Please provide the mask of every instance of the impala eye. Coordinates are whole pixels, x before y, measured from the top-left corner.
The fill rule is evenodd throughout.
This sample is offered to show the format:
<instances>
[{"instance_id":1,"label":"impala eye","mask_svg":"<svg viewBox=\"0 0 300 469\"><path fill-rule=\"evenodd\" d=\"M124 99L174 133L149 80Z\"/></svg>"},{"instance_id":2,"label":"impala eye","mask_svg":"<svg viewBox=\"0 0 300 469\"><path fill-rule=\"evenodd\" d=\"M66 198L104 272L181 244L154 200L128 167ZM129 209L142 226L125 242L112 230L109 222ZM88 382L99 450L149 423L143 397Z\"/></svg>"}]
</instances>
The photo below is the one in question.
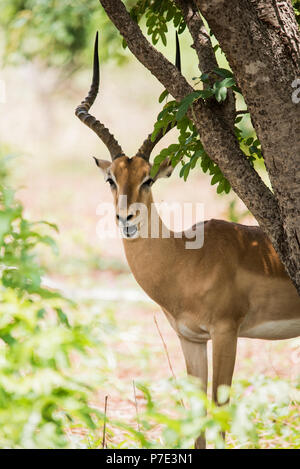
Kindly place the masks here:
<instances>
[{"instance_id":1,"label":"impala eye","mask_svg":"<svg viewBox=\"0 0 300 469\"><path fill-rule=\"evenodd\" d=\"M154 182L155 181L151 178L147 179L142 185L142 187L148 188L146 187L151 187L151 186Z\"/></svg>"},{"instance_id":2,"label":"impala eye","mask_svg":"<svg viewBox=\"0 0 300 469\"><path fill-rule=\"evenodd\" d=\"M116 187L116 185L114 181L112 180L114 179L109 178L105 181L109 183L112 188Z\"/></svg>"}]
</instances>

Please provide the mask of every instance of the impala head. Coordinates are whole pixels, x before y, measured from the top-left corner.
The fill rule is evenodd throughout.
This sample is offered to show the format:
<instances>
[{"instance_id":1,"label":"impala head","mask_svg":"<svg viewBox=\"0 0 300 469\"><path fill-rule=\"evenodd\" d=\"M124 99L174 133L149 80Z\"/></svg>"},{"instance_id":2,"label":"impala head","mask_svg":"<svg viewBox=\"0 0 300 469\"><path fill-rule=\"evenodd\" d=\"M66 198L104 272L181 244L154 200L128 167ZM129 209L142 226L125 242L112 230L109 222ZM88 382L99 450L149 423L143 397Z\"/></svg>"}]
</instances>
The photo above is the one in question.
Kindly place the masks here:
<instances>
[{"instance_id":1,"label":"impala head","mask_svg":"<svg viewBox=\"0 0 300 469\"><path fill-rule=\"evenodd\" d=\"M94 54L93 76L91 88L88 95L76 109L75 113L77 117L96 133L107 147L110 153L111 161L94 158L97 166L103 174L106 182L110 185L114 200L116 211L116 220L123 232L123 236L129 239L138 237L141 228L145 222L145 217L149 216L152 199L151 188L157 179L170 176L173 169L169 161L167 160L163 162L153 179L150 174L151 169L151 165L149 161L151 153L157 143L174 125L169 125L164 133L160 131L152 142L150 133L134 157L129 158L125 155L121 147L115 138L106 127L88 112L94 102L98 92L99 86L98 32L95 41ZM180 69L180 60L178 39L176 35L176 64ZM142 211L142 206L148 209Z\"/></svg>"},{"instance_id":2,"label":"impala head","mask_svg":"<svg viewBox=\"0 0 300 469\"><path fill-rule=\"evenodd\" d=\"M113 195L116 213L116 219L123 233L123 236L127 238L136 238L142 231L142 227L146 229L150 220L152 198L151 187L159 177L165 177L170 176L173 168L168 162L162 164L156 176L152 178L150 173L151 167L150 163L140 156L134 156L130 158L126 156L120 156L112 162L95 158L96 163L103 173L105 180L110 186Z\"/></svg>"}]
</instances>

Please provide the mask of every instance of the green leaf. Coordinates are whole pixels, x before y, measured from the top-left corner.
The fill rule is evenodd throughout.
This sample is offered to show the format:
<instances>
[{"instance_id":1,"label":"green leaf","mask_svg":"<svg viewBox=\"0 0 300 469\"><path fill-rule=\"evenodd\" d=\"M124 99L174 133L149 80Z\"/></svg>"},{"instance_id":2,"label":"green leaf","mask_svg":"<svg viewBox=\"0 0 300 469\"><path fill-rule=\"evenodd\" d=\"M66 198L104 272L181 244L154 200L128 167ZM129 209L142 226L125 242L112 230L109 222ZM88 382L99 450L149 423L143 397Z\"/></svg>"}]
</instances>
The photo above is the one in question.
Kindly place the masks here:
<instances>
[{"instance_id":1,"label":"green leaf","mask_svg":"<svg viewBox=\"0 0 300 469\"><path fill-rule=\"evenodd\" d=\"M177 144L172 144L167 147L168 153L169 154L173 153L177 151L178 151L179 147L179 145Z\"/></svg>"},{"instance_id":2,"label":"green leaf","mask_svg":"<svg viewBox=\"0 0 300 469\"><path fill-rule=\"evenodd\" d=\"M186 181L188 177L191 167L191 165L188 165L185 170L183 175L184 181Z\"/></svg>"},{"instance_id":3,"label":"green leaf","mask_svg":"<svg viewBox=\"0 0 300 469\"><path fill-rule=\"evenodd\" d=\"M166 36L164 32L162 32L160 33L161 39L162 41L164 46L168 45L167 44L167 41Z\"/></svg>"},{"instance_id":4,"label":"green leaf","mask_svg":"<svg viewBox=\"0 0 300 469\"><path fill-rule=\"evenodd\" d=\"M214 175L211 181L211 185L213 185L220 181L220 179L222 176L220 172L218 172L215 174Z\"/></svg>"},{"instance_id":5,"label":"green leaf","mask_svg":"<svg viewBox=\"0 0 300 469\"><path fill-rule=\"evenodd\" d=\"M225 87L218 87L217 89L216 87L215 93L216 99L218 102L225 101L227 94L227 88Z\"/></svg>"},{"instance_id":6,"label":"green leaf","mask_svg":"<svg viewBox=\"0 0 300 469\"><path fill-rule=\"evenodd\" d=\"M150 171L150 175L153 179L155 177L159 169L160 165L158 164L153 164Z\"/></svg>"},{"instance_id":7,"label":"green leaf","mask_svg":"<svg viewBox=\"0 0 300 469\"><path fill-rule=\"evenodd\" d=\"M0 338L6 343L10 346L14 345L16 342L16 340L9 334L1 334L0 332Z\"/></svg>"},{"instance_id":8,"label":"green leaf","mask_svg":"<svg viewBox=\"0 0 300 469\"><path fill-rule=\"evenodd\" d=\"M33 222L29 225L33 226L41 224L47 225L48 226L54 230L58 233L59 233L59 229L57 225L44 220L40 220L37 222Z\"/></svg>"},{"instance_id":9,"label":"green leaf","mask_svg":"<svg viewBox=\"0 0 300 469\"><path fill-rule=\"evenodd\" d=\"M166 14L166 21L168 22L174 17L174 13L175 9L171 8L170 7Z\"/></svg>"},{"instance_id":10,"label":"green leaf","mask_svg":"<svg viewBox=\"0 0 300 469\"><path fill-rule=\"evenodd\" d=\"M209 168L209 166L211 161L209 157L207 156L203 157L202 156L201 162L201 166L204 173L206 173Z\"/></svg>"},{"instance_id":11,"label":"green leaf","mask_svg":"<svg viewBox=\"0 0 300 469\"><path fill-rule=\"evenodd\" d=\"M58 250L57 245L53 238L52 238L49 236L42 236L39 238L42 243L47 245L50 246L55 254L58 254Z\"/></svg>"},{"instance_id":12,"label":"green leaf","mask_svg":"<svg viewBox=\"0 0 300 469\"><path fill-rule=\"evenodd\" d=\"M231 187L231 186L228 180L227 179L223 180L225 181L224 184L224 190L227 195L230 191Z\"/></svg>"},{"instance_id":13,"label":"green leaf","mask_svg":"<svg viewBox=\"0 0 300 469\"><path fill-rule=\"evenodd\" d=\"M9 232L13 218L13 211L9 210L5 210L7 211L0 211L0 243L2 243L3 239L4 236Z\"/></svg>"},{"instance_id":14,"label":"green leaf","mask_svg":"<svg viewBox=\"0 0 300 469\"><path fill-rule=\"evenodd\" d=\"M69 322L68 319L67 315L63 312L61 308L56 308L57 315L60 322L69 328L71 327Z\"/></svg>"},{"instance_id":15,"label":"green leaf","mask_svg":"<svg viewBox=\"0 0 300 469\"><path fill-rule=\"evenodd\" d=\"M179 121L183 118L186 113L188 109L193 103L194 102L201 97L205 96L208 94L204 92L206 91L209 92L209 90L198 90L200 91L195 91L191 93L184 98L183 99L180 104L178 110L176 114L176 120Z\"/></svg>"},{"instance_id":16,"label":"green leaf","mask_svg":"<svg viewBox=\"0 0 300 469\"><path fill-rule=\"evenodd\" d=\"M196 152L192 157L190 163L191 169L194 169L198 160L200 155L198 156Z\"/></svg>"},{"instance_id":17,"label":"green leaf","mask_svg":"<svg viewBox=\"0 0 300 469\"><path fill-rule=\"evenodd\" d=\"M220 194L224 191L225 187L225 182L223 178L219 183L217 189L217 193Z\"/></svg>"},{"instance_id":18,"label":"green leaf","mask_svg":"<svg viewBox=\"0 0 300 469\"><path fill-rule=\"evenodd\" d=\"M167 156L167 152L162 151L161 153L154 158L154 165L159 165L165 160Z\"/></svg>"},{"instance_id":19,"label":"green leaf","mask_svg":"<svg viewBox=\"0 0 300 469\"><path fill-rule=\"evenodd\" d=\"M186 181L189 174L191 168L190 163L187 163L183 165L180 171L180 177L183 177L185 181Z\"/></svg>"},{"instance_id":20,"label":"green leaf","mask_svg":"<svg viewBox=\"0 0 300 469\"><path fill-rule=\"evenodd\" d=\"M215 73L224 78L229 78L233 77L233 75L231 71L227 69L221 68L215 68L214 71Z\"/></svg>"},{"instance_id":21,"label":"green leaf","mask_svg":"<svg viewBox=\"0 0 300 469\"><path fill-rule=\"evenodd\" d=\"M159 97L159 103L161 103L169 94L168 90L164 90Z\"/></svg>"},{"instance_id":22,"label":"green leaf","mask_svg":"<svg viewBox=\"0 0 300 469\"><path fill-rule=\"evenodd\" d=\"M178 34L182 34L186 28L186 24L184 20L182 20L179 26L178 30Z\"/></svg>"},{"instance_id":23,"label":"green leaf","mask_svg":"<svg viewBox=\"0 0 300 469\"><path fill-rule=\"evenodd\" d=\"M236 86L232 86L232 89L236 92L240 94L242 94L242 91L241 90L238 86L234 85Z\"/></svg>"},{"instance_id":24,"label":"green leaf","mask_svg":"<svg viewBox=\"0 0 300 469\"><path fill-rule=\"evenodd\" d=\"M234 86L235 84L235 79L234 81L233 77L229 77L227 78L226 78L220 82L220 87L224 87L228 88Z\"/></svg>"},{"instance_id":25,"label":"green leaf","mask_svg":"<svg viewBox=\"0 0 300 469\"><path fill-rule=\"evenodd\" d=\"M185 168L187 165L188 164L182 164L182 167L179 174L180 177L183 177L184 172Z\"/></svg>"},{"instance_id":26,"label":"green leaf","mask_svg":"<svg viewBox=\"0 0 300 469\"><path fill-rule=\"evenodd\" d=\"M207 83L209 80L209 75L208 73L204 73L200 76L200 80L205 83Z\"/></svg>"},{"instance_id":27,"label":"green leaf","mask_svg":"<svg viewBox=\"0 0 300 469\"><path fill-rule=\"evenodd\" d=\"M199 97L204 98L202 99L206 99L212 96L213 96L214 93L213 89L209 88L205 88L207 89L201 90L199 92Z\"/></svg>"}]
</instances>

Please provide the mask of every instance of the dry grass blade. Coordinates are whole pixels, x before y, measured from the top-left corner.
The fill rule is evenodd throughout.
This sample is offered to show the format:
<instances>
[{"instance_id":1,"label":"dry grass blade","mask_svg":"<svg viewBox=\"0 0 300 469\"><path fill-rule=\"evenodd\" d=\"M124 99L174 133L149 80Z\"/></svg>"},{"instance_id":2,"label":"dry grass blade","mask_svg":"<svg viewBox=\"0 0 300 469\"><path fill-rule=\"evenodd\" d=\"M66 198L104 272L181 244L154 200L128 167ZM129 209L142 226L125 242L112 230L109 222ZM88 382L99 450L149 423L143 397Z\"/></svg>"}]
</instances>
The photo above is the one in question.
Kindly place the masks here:
<instances>
[{"instance_id":1,"label":"dry grass blade","mask_svg":"<svg viewBox=\"0 0 300 469\"><path fill-rule=\"evenodd\" d=\"M136 412L137 424L138 430L140 433L140 427L139 418L138 407L136 395L136 389L134 379L133 382L133 387L135 403Z\"/></svg>"},{"instance_id":2,"label":"dry grass blade","mask_svg":"<svg viewBox=\"0 0 300 469\"><path fill-rule=\"evenodd\" d=\"M102 449L103 449L107 448L106 441L106 425L107 413L108 395L106 395L105 398L104 419L103 432L102 445Z\"/></svg>"},{"instance_id":3,"label":"dry grass blade","mask_svg":"<svg viewBox=\"0 0 300 469\"><path fill-rule=\"evenodd\" d=\"M161 338L166 355L171 373L177 388L178 388L176 377L176 376L173 369L169 354L167 346L159 327L155 314L154 317L154 321L156 325L158 332ZM180 401L183 407L185 407L183 400L180 397Z\"/></svg>"}]
</instances>

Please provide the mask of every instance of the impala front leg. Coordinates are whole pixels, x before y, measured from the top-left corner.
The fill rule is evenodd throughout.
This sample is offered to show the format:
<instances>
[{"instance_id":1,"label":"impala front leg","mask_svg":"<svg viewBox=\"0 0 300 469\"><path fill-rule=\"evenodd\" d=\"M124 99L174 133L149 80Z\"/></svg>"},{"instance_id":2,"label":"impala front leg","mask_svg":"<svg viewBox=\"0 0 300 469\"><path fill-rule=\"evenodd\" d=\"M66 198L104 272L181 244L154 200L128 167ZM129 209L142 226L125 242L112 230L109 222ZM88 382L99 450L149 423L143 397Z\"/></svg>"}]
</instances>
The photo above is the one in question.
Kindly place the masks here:
<instances>
[{"instance_id":1,"label":"impala front leg","mask_svg":"<svg viewBox=\"0 0 300 469\"><path fill-rule=\"evenodd\" d=\"M218 405L218 387L221 385L231 386L236 356L237 339L238 335L237 326L230 324L216 326L212 334L213 360L213 386L212 393L213 399ZM223 433L223 437L225 440L225 433Z\"/></svg>"},{"instance_id":2,"label":"impala front leg","mask_svg":"<svg viewBox=\"0 0 300 469\"><path fill-rule=\"evenodd\" d=\"M182 348L185 359L187 371L188 375L194 376L200 379L201 383L201 387L204 392L207 393L207 378L208 374L207 355L207 342L199 343L191 342L183 338L180 338ZM201 434L195 441L195 449L206 449L206 444L205 435Z\"/></svg>"},{"instance_id":3,"label":"impala front leg","mask_svg":"<svg viewBox=\"0 0 300 469\"><path fill-rule=\"evenodd\" d=\"M213 358L213 400L218 404L217 395L218 387L221 385L226 385L231 386L232 379L236 356L237 338L238 334L237 329L234 325L223 325L221 326L216 326L212 334Z\"/></svg>"}]
</instances>

